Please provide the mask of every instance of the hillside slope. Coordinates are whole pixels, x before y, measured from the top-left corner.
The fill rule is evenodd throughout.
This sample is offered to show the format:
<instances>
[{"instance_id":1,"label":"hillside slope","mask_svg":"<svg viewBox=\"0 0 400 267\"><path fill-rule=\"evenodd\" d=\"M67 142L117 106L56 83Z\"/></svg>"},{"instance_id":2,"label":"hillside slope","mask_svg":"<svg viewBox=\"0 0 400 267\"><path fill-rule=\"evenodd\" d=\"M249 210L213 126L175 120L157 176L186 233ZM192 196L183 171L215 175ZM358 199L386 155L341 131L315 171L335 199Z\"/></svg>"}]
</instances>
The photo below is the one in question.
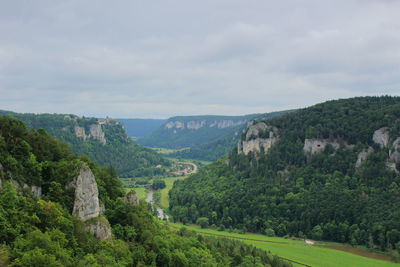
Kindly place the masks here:
<instances>
[{"instance_id":1,"label":"hillside slope","mask_svg":"<svg viewBox=\"0 0 400 267\"><path fill-rule=\"evenodd\" d=\"M78 157L70 151L67 145L51 137L43 130L36 131L26 128L22 122L0 115L0 266L13 266L17 267L34 266L70 267L77 266L213 266L259 266L290 267L290 265L264 251L237 241L199 236L184 229L176 232L161 224L150 214L147 204L129 200L136 199L135 192L131 192L126 196L119 180L110 168L103 169L86 157Z\"/></svg>"},{"instance_id":2,"label":"hillside slope","mask_svg":"<svg viewBox=\"0 0 400 267\"><path fill-rule=\"evenodd\" d=\"M170 208L177 221L194 222L200 217L207 217L211 223L223 228L237 228L247 231L260 232L278 236L290 235L357 244L384 250L400 249L400 169L400 97L367 97L330 101L275 118L256 122L249 127L227 159L215 162L184 181L177 182L170 192Z\"/></svg>"},{"instance_id":3,"label":"hillside slope","mask_svg":"<svg viewBox=\"0 0 400 267\"><path fill-rule=\"evenodd\" d=\"M149 149L139 146L127 136L121 123L111 119L100 120L95 118L91 118L79 117L75 115L59 114L25 114L6 111L0 111L0 115L7 115L18 119L24 122L29 127L36 129L42 128L57 139L68 143L73 151L78 154L86 155L100 164L105 167L112 166L120 176L139 176L145 173L154 173L161 170L154 167L159 164L168 165L169 163L159 155Z\"/></svg>"}]
</instances>

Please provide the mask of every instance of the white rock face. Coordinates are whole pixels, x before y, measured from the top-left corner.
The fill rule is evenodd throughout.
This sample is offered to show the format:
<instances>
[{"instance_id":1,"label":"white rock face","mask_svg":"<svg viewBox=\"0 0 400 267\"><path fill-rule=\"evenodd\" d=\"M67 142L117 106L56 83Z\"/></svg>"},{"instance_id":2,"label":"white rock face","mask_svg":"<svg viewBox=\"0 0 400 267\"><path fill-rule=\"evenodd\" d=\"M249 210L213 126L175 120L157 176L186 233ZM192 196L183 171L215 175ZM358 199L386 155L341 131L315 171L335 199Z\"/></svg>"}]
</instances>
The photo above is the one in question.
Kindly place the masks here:
<instances>
[{"instance_id":1,"label":"white rock face","mask_svg":"<svg viewBox=\"0 0 400 267\"><path fill-rule=\"evenodd\" d=\"M324 152L325 148L328 144L332 145L332 147L336 150L340 148L340 144L339 142L335 140L319 139L305 139L303 150L306 154L311 155L315 155Z\"/></svg>"},{"instance_id":2,"label":"white rock face","mask_svg":"<svg viewBox=\"0 0 400 267\"><path fill-rule=\"evenodd\" d=\"M34 196L39 199L41 198L42 194L42 188L43 187L39 186L32 185L31 187L31 191L33 195Z\"/></svg>"},{"instance_id":3,"label":"white rock face","mask_svg":"<svg viewBox=\"0 0 400 267\"><path fill-rule=\"evenodd\" d=\"M105 133L104 133L100 124L94 124L90 125L90 137L91 137L96 140L98 140L101 144L105 145L106 144Z\"/></svg>"},{"instance_id":4,"label":"white rock face","mask_svg":"<svg viewBox=\"0 0 400 267\"><path fill-rule=\"evenodd\" d=\"M85 142L88 138L92 138L98 141L102 144L105 145L106 143L105 134L102 129L102 126L99 124L91 124L89 128L89 132L87 135L84 127L76 126L74 128L75 135L76 137L84 140Z\"/></svg>"},{"instance_id":5,"label":"white rock face","mask_svg":"<svg viewBox=\"0 0 400 267\"><path fill-rule=\"evenodd\" d=\"M255 152L260 153L263 149L266 154L272 146L279 140L278 129L274 127L268 125L263 122L259 122L249 127L246 134L245 140L240 140L238 143L238 153L243 153L247 155L251 152ZM267 132L265 131L269 131L268 138L260 138L261 134Z\"/></svg>"},{"instance_id":6,"label":"white rock face","mask_svg":"<svg viewBox=\"0 0 400 267\"><path fill-rule=\"evenodd\" d=\"M355 166L355 168L359 168L363 162L367 160L369 155L370 154L374 152L374 149L372 147L368 147L368 149L365 149L358 154L358 156Z\"/></svg>"},{"instance_id":7,"label":"white rock face","mask_svg":"<svg viewBox=\"0 0 400 267\"><path fill-rule=\"evenodd\" d=\"M74 127L75 135L75 136L84 140L88 139L87 138L85 131L86 130L82 127L76 126Z\"/></svg>"},{"instance_id":8,"label":"white rock face","mask_svg":"<svg viewBox=\"0 0 400 267\"><path fill-rule=\"evenodd\" d=\"M107 219L103 218L99 218L93 222L90 222L86 227L87 230L96 236L96 238L100 239L101 240L108 240L112 239L112 237L111 228Z\"/></svg>"},{"instance_id":9,"label":"white rock face","mask_svg":"<svg viewBox=\"0 0 400 267\"><path fill-rule=\"evenodd\" d=\"M189 129L196 130L197 130L205 126L206 125L206 121L204 120L202 121L190 121L188 122L186 127Z\"/></svg>"},{"instance_id":10,"label":"white rock face","mask_svg":"<svg viewBox=\"0 0 400 267\"><path fill-rule=\"evenodd\" d=\"M175 128L178 129L184 129L185 127L184 123L180 121L171 121L167 123L164 127L164 128L169 129Z\"/></svg>"},{"instance_id":11,"label":"white rock face","mask_svg":"<svg viewBox=\"0 0 400 267\"><path fill-rule=\"evenodd\" d=\"M96 181L94 176L92 172L89 167L85 166L81 168L81 169L79 174L70 185L75 189L75 198L73 210L73 215L79 217L82 221L86 221L92 218L98 217L100 214L100 208L98 194L98 189Z\"/></svg>"},{"instance_id":12,"label":"white rock face","mask_svg":"<svg viewBox=\"0 0 400 267\"><path fill-rule=\"evenodd\" d=\"M131 205L137 205L139 204L139 200L138 199L135 191L131 190L125 197L125 202Z\"/></svg>"},{"instance_id":13,"label":"white rock face","mask_svg":"<svg viewBox=\"0 0 400 267\"><path fill-rule=\"evenodd\" d=\"M373 140L376 144L380 145L381 148L388 146L389 140L389 129L388 127L384 127L375 131L373 135Z\"/></svg>"},{"instance_id":14,"label":"white rock face","mask_svg":"<svg viewBox=\"0 0 400 267\"><path fill-rule=\"evenodd\" d=\"M397 173L399 173L399 171L396 167L399 162L400 164L400 137L399 137L392 143L392 147L389 152L389 158L387 164L388 167Z\"/></svg>"},{"instance_id":15,"label":"white rock face","mask_svg":"<svg viewBox=\"0 0 400 267\"><path fill-rule=\"evenodd\" d=\"M197 130L204 127L209 127L211 128L216 127L220 129L224 129L225 128L238 126L246 123L248 121L244 120L239 121L229 120L216 120L209 122L211 121L201 120L193 120L185 123L181 121L169 121L169 122L165 124L164 128L167 129L185 129L185 128L193 130Z\"/></svg>"}]
</instances>

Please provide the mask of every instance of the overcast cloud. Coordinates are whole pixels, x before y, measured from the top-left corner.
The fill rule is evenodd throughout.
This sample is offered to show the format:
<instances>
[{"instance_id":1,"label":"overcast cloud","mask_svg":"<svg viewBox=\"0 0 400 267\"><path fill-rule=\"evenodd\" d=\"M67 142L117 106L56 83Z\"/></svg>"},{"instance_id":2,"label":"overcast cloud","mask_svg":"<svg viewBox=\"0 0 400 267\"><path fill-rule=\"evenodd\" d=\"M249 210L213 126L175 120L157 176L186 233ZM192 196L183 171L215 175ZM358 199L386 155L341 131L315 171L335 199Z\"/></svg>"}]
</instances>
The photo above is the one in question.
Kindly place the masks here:
<instances>
[{"instance_id":1,"label":"overcast cloud","mask_svg":"<svg viewBox=\"0 0 400 267\"><path fill-rule=\"evenodd\" d=\"M369 95L400 95L400 0L338 0L334 1L308 0L267 1L263 0L147 0L143 1L55 0L42 1L0 0L0 109L24 112L72 113L85 116L140 117L164 118L175 115L219 114L234 115L273 111L307 106L330 99Z\"/></svg>"}]
</instances>

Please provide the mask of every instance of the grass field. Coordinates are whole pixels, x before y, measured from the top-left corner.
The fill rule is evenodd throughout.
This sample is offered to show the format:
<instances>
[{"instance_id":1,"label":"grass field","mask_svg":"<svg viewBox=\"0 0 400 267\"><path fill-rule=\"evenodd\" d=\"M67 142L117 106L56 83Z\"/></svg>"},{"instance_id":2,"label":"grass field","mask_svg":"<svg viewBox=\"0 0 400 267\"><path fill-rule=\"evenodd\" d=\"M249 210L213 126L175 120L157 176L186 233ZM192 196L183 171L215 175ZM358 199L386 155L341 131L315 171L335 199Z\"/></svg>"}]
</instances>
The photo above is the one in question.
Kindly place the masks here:
<instances>
[{"instance_id":1,"label":"grass field","mask_svg":"<svg viewBox=\"0 0 400 267\"><path fill-rule=\"evenodd\" d=\"M144 187L137 187L135 188L125 188L126 192L128 192L133 189L134 190L136 191L137 196L139 200L145 200L146 198L146 192Z\"/></svg>"},{"instance_id":2,"label":"grass field","mask_svg":"<svg viewBox=\"0 0 400 267\"><path fill-rule=\"evenodd\" d=\"M181 176L183 177L176 177L164 178L163 180L165 181L166 185L166 187L160 191L160 205L164 210L168 209L169 205L169 202L168 193L172 187L174 182L177 180L181 180L186 178L186 176Z\"/></svg>"},{"instance_id":3,"label":"grass field","mask_svg":"<svg viewBox=\"0 0 400 267\"><path fill-rule=\"evenodd\" d=\"M265 250L284 258L300 263L302 264L293 264L296 266L329 267L392 267L400 267L400 264L396 264L396 263L368 258L338 250L327 248L304 245L303 241L287 239L276 237L267 237L262 235L250 234L239 234L224 232L208 229L202 229L195 226L183 226L191 230L208 235L219 236L230 238L239 239L246 243ZM171 227L179 228L184 225L173 223L169 223Z\"/></svg>"}]
</instances>

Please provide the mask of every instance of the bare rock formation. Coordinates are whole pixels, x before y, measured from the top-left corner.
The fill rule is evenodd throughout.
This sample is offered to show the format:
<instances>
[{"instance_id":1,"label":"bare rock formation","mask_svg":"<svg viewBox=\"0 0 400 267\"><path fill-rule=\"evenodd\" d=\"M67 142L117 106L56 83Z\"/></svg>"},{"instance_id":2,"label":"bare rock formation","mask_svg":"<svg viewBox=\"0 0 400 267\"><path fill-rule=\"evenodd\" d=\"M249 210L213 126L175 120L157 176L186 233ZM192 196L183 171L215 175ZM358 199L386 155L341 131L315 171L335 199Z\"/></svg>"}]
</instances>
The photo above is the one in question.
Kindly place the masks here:
<instances>
[{"instance_id":1,"label":"bare rock formation","mask_svg":"<svg viewBox=\"0 0 400 267\"><path fill-rule=\"evenodd\" d=\"M98 189L96 181L94 176L92 172L89 167L85 165L80 170L79 176L75 178L69 186L75 188L75 197L73 211L73 215L79 217L82 221L86 221L92 218L98 217L100 214L100 208L98 194Z\"/></svg>"},{"instance_id":2,"label":"bare rock formation","mask_svg":"<svg viewBox=\"0 0 400 267\"><path fill-rule=\"evenodd\" d=\"M101 144L105 145L106 143L105 134L102 129L102 126L99 124L93 124L91 125L90 126L90 137L91 137L96 140L98 140Z\"/></svg>"},{"instance_id":3,"label":"bare rock formation","mask_svg":"<svg viewBox=\"0 0 400 267\"><path fill-rule=\"evenodd\" d=\"M389 128L387 127L382 127L374 132L372 140L382 148L388 146L389 142L389 137L390 139L389 132Z\"/></svg>"},{"instance_id":4,"label":"bare rock formation","mask_svg":"<svg viewBox=\"0 0 400 267\"><path fill-rule=\"evenodd\" d=\"M307 155L315 155L321 153L323 153L325 149L328 144L330 145L336 150L340 148L340 144L337 140L319 139L305 139L303 150Z\"/></svg>"},{"instance_id":5,"label":"bare rock formation","mask_svg":"<svg viewBox=\"0 0 400 267\"><path fill-rule=\"evenodd\" d=\"M361 151L358 155L358 157L355 166L356 169L360 167L363 162L367 160L369 155L374 152L374 149L372 147L368 147L368 149L365 149Z\"/></svg>"},{"instance_id":6,"label":"bare rock formation","mask_svg":"<svg viewBox=\"0 0 400 267\"><path fill-rule=\"evenodd\" d=\"M238 143L238 153L243 153L246 155L251 152L255 152L259 153L263 150L266 154L272 146L279 140L278 131L277 127L269 126L263 122L259 122L249 127L246 134L245 140L240 140Z\"/></svg>"},{"instance_id":7,"label":"bare rock formation","mask_svg":"<svg viewBox=\"0 0 400 267\"><path fill-rule=\"evenodd\" d=\"M75 126L74 129L75 135L77 138L81 138L81 139L85 140L87 139L87 135L86 135L84 127Z\"/></svg>"},{"instance_id":8,"label":"bare rock formation","mask_svg":"<svg viewBox=\"0 0 400 267\"><path fill-rule=\"evenodd\" d=\"M92 233L97 238L101 240L108 240L112 239L111 227L107 219L103 217L98 217L96 218L91 220L87 222L86 229L88 231Z\"/></svg>"}]
</instances>

